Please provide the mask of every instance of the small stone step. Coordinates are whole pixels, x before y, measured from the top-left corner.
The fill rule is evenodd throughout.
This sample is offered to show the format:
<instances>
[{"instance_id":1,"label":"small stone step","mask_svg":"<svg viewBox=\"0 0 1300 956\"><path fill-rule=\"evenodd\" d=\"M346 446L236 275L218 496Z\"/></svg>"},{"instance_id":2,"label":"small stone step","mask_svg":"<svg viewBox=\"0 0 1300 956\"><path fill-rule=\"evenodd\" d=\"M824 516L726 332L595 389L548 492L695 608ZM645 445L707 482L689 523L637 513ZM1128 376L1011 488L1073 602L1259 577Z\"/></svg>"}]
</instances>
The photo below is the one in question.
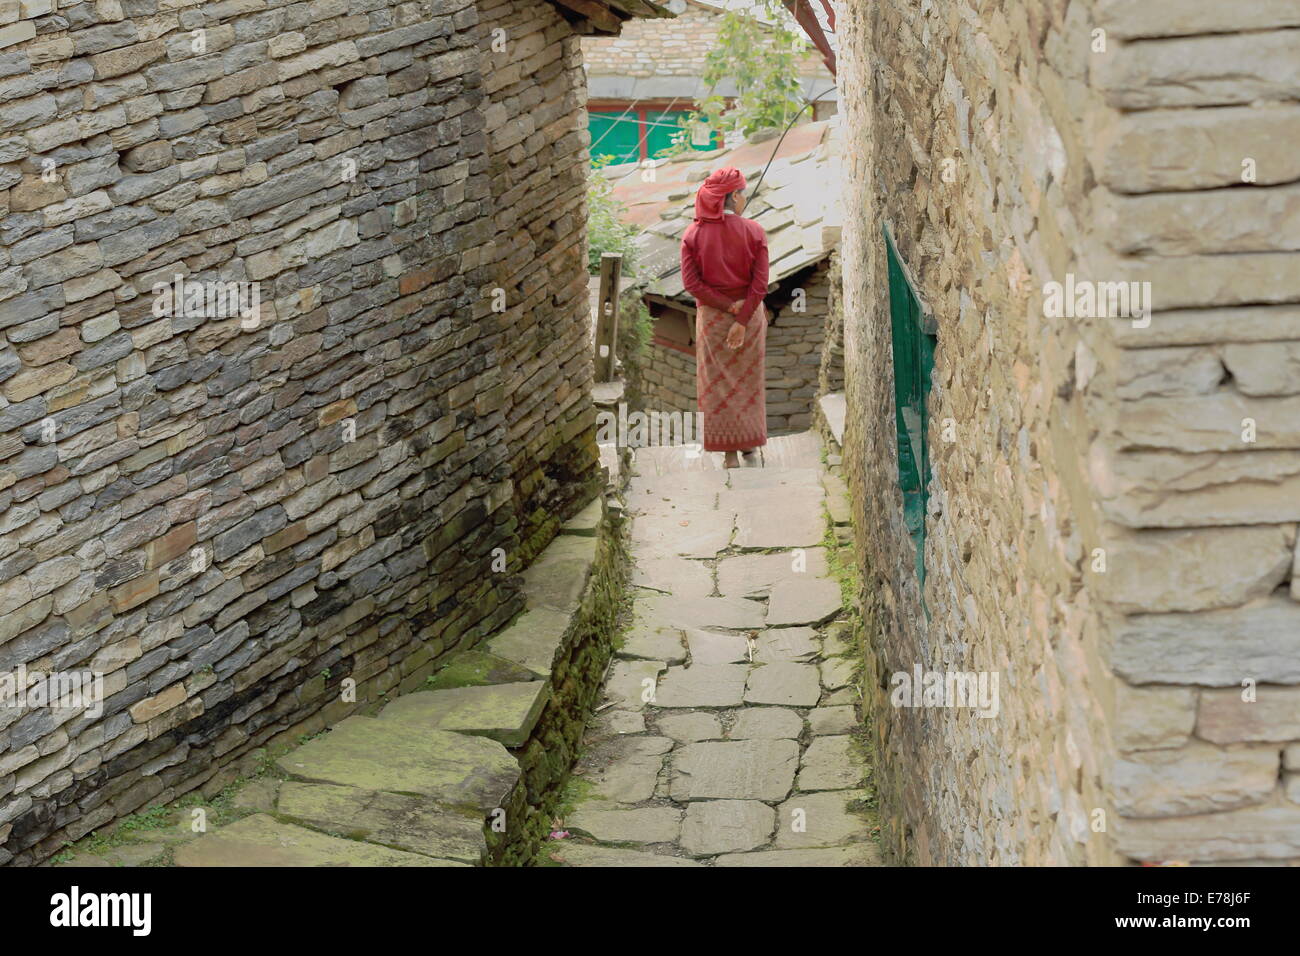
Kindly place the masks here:
<instances>
[{"instance_id":1,"label":"small stone step","mask_svg":"<svg viewBox=\"0 0 1300 956\"><path fill-rule=\"evenodd\" d=\"M396 721L354 716L342 721L332 731L307 743L276 761L281 770L299 779L397 793L423 795L437 802L473 806L487 811L499 806L521 775L518 762L501 743L485 737L409 726Z\"/></svg>"},{"instance_id":2,"label":"small stone step","mask_svg":"<svg viewBox=\"0 0 1300 956\"><path fill-rule=\"evenodd\" d=\"M445 689L458 687L520 682L533 680L537 676L531 669L516 662L480 650L470 650L457 653L447 665L433 675L425 684L428 689Z\"/></svg>"},{"instance_id":3,"label":"small stone step","mask_svg":"<svg viewBox=\"0 0 1300 956\"><path fill-rule=\"evenodd\" d=\"M320 866L401 867L462 866L466 864L396 850L368 843L337 838L298 826L279 822L265 814L255 814L221 828L175 850L175 864L184 867L316 867Z\"/></svg>"},{"instance_id":4,"label":"small stone step","mask_svg":"<svg viewBox=\"0 0 1300 956\"><path fill-rule=\"evenodd\" d=\"M389 704L380 715L380 720L404 725L416 729L440 729L487 737L511 747L520 747L527 741L548 699L548 684L542 680L523 683L500 684L411 693Z\"/></svg>"},{"instance_id":5,"label":"small stone step","mask_svg":"<svg viewBox=\"0 0 1300 956\"><path fill-rule=\"evenodd\" d=\"M578 512L579 513L562 525L561 533L586 537L594 537L598 532L603 515L603 499L599 496Z\"/></svg>"},{"instance_id":6,"label":"small stone step","mask_svg":"<svg viewBox=\"0 0 1300 956\"><path fill-rule=\"evenodd\" d=\"M288 819L355 840L360 840L432 857L478 866L485 854L486 846L482 818L457 808L436 805L418 797L364 790L350 787L289 781L284 784L279 797L278 813Z\"/></svg>"},{"instance_id":7,"label":"small stone step","mask_svg":"<svg viewBox=\"0 0 1300 956\"><path fill-rule=\"evenodd\" d=\"M507 628L486 642L486 648L494 656L527 669L531 673L542 678L549 677L556 654L563 641L571 620L570 614L547 608L536 608L524 612Z\"/></svg>"},{"instance_id":8,"label":"small stone step","mask_svg":"<svg viewBox=\"0 0 1300 956\"><path fill-rule=\"evenodd\" d=\"M547 608L567 613L576 610L584 594L585 586L595 559L598 543L595 537L561 535L554 539L524 573L524 592L528 609Z\"/></svg>"}]
</instances>

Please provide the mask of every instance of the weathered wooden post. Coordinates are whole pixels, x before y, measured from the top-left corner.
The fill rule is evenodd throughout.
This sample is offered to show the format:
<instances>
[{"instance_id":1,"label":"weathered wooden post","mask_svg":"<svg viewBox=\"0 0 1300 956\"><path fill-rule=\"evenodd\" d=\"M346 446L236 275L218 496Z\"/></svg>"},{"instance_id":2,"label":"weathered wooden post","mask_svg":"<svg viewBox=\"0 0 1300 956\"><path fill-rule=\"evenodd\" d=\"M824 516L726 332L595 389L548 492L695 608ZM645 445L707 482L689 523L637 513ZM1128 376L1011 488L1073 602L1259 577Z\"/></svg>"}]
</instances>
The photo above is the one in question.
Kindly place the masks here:
<instances>
[{"instance_id":1,"label":"weathered wooden post","mask_svg":"<svg viewBox=\"0 0 1300 956\"><path fill-rule=\"evenodd\" d=\"M599 296L597 306L595 346L595 383L613 381L615 369L615 345L618 333L618 305L622 255L618 253L606 252L601 257Z\"/></svg>"}]
</instances>

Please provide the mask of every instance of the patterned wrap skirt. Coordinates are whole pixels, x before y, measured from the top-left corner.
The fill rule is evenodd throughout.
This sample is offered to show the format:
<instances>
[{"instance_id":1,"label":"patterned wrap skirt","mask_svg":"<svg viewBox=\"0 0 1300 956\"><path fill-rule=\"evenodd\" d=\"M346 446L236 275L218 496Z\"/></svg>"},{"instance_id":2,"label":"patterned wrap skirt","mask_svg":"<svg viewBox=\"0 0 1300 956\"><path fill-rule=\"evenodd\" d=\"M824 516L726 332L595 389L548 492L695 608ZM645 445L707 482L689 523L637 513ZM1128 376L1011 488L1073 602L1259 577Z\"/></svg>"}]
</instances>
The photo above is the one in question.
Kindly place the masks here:
<instances>
[{"instance_id":1,"label":"patterned wrap skirt","mask_svg":"<svg viewBox=\"0 0 1300 956\"><path fill-rule=\"evenodd\" d=\"M699 408L703 416L703 446L706 451L736 451L756 448L765 444L767 439L765 399L765 336L768 318L761 302L746 326L744 344L734 352L724 342L735 317L728 313L697 302L696 325L697 393Z\"/></svg>"}]
</instances>

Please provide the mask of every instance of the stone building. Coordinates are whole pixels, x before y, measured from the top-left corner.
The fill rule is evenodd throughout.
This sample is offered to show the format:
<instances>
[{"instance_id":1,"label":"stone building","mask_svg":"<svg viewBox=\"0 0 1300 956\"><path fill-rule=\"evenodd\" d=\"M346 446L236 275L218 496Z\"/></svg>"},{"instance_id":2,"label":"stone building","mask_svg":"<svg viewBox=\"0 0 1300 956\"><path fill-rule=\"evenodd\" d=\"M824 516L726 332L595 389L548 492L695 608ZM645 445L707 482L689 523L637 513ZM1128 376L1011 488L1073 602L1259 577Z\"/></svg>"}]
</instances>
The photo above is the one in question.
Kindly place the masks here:
<instances>
[{"instance_id":1,"label":"stone building","mask_svg":"<svg viewBox=\"0 0 1300 956\"><path fill-rule=\"evenodd\" d=\"M233 763L257 747L314 733L386 694L420 685L446 656L502 626L520 608L518 573L598 482L585 287L585 93L577 35L664 11L638 0L554 4L540 0L314 0L276 5L260 0L107 0L95 4L23 0L0 27L0 601L0 672L101 674L103 708L0 707L0 862L32 863L119 817L230 777Z\"/></svg>"},{"instance_id":2,"label":"stone building","mask_svg":"<svg viewBox=\"0 0 1300 956\"><path fill-rule=\"evenodd\" d=\"M840 210L834 185L838 177L840 140L838 120L796 125L781 143L766 138L731 149L676 157L650 170L612 166L604 172L615 180L612 196L625 205L625 221L644 228L637 238L635 273L626 294L641 297L654 323L649 347L627 372L629 388L646 410L696 412L695 302L682 285L680 270L680 240L693 218L694 191L711 170L732 164L743 171L750 185L746 214L767 230L769 250L769 291L765 301L770 319L766 338L767 416L769 434L786 434L810 429L820 384L825 332L830 320L832 258L839 238ZM843 387L839 362L831 360L827 388ZM770 159L772 163L760 185L759 178Z\"/></svg>"},{"instance_id":3,"label":"stone building","mask_svg":"<svg viewBox=\"0 0 1300 956\"><path fill-rule=\"evenodd\" d=\"M1296 205L1300 7L1292 3L1222 4L1205 0L1007 2L836 4L841 96L849 140L842 254L847 407L844 460L853 494L867 622L869 693L887 843L897 859L949 864L1300 862L1300 577L1295 558L1300 505L1300 251ZM896 691L917 674L961 672L998 678L995 716L960 706L907 707Z\"/></svg>"}]
</instances>

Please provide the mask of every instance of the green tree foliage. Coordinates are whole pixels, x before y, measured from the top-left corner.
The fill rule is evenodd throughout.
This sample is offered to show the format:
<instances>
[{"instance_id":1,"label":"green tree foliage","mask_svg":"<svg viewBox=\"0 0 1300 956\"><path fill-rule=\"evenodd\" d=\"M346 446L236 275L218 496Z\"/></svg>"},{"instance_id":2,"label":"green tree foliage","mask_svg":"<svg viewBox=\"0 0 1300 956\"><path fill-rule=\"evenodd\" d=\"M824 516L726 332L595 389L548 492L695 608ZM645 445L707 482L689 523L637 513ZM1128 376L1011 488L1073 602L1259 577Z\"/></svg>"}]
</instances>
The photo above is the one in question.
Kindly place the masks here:
<instances>
[{"instance_id":1,"label":"green tree foliage","mask_svg":"<svg viewBox=\"0 0 1300 956\"><path fill-rule=\"evenodd\" d=\"M803 106L797 66L809 49L792 18L776 0L764 0L755 7L763 12L762 20L749 11L729 10L723 15L717 45L707 56L704 80L712 89L725 79L734 82L738 94L733 104L715 93L696 103L694 109L684 120L685 128L666 153L678 153L690 147L690 130L696 123L705 123L712 129L724 132L738 130L746 137L765 127L783 128Z\"/></svg>"}]
</instances>

